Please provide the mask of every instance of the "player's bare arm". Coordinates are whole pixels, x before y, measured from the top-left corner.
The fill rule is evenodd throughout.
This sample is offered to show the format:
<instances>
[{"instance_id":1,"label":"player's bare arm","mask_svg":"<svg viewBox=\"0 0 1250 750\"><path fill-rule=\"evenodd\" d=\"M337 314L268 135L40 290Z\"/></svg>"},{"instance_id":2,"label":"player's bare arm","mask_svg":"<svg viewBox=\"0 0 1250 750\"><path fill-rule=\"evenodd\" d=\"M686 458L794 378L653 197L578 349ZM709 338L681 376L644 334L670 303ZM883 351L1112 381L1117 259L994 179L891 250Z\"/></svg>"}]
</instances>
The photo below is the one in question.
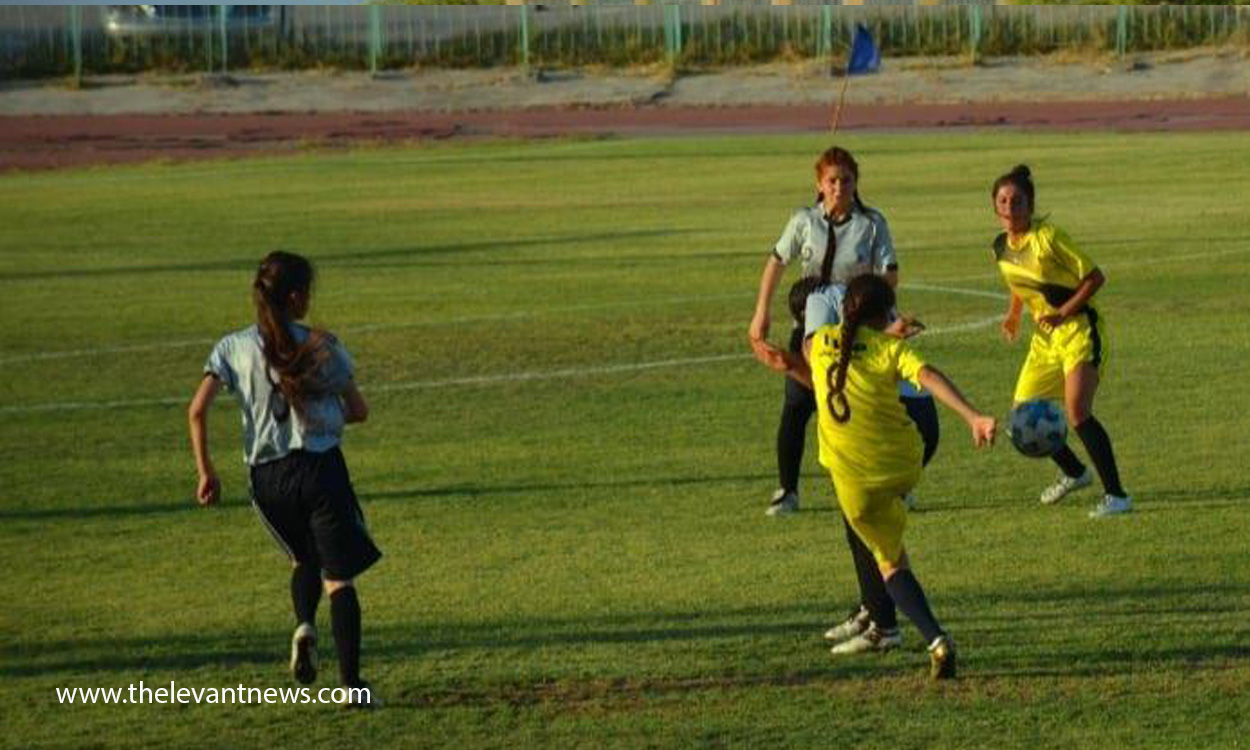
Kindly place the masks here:
<instances>
[{"instance_id":1,"label":"player's bare arm","mask_svg":"<svg viewBox=\"0 0 1250 750\"><path fill-rule=\"evenodd\" d=\"M1013 293L1010 300L1007 312L1000 326L1004 338L1009 342L1014 342L1018 336L1023 306L1023 299Z\"/></svg>"},{"instance_id":2,"label":"player's bare arm","mask_svg":"<svg viewBox=\"0 0 1250 750\"><path fill-rule=\"evenodd\" d=\"M752 341L766 339L770 326L770 307L772 298L784 272L785 267L775 256L771 254L762 272L755 310L749 329L749 337Z\"/></svg>"},{"instance_id":3,"label":"player's bare arm","mask_svg":"<svg viewBox=\"0 0 1250 750\"><path fill-rule=\"evenodd\" d=\"M1071 297L1053 314L1042 317L1039 321L1039 326L1052 328L1058 326L1084 309L1089 300L1101 289L1105 282L1105 277L1100 269L1096 268L1084 277Z\"/></svg>"},{"instance_id":4,"label":"player's bare arm","mask_svg":"<svg viewBox=\"0 0 1250 750\"><path fill-rule=\"evenodd\" d=\"M354 423L362 423L367 420L369 411L368 405L353 379L340 395L344 408L345 422L349 424Z\"/></svg>"},{"instance_id":5,"label":"player's bare arm","mask_svg":"<svg viewBox=\"0 0 1250 750\"><path fill-rule=\"evenodd\" d=\"M997 432L997 420L980 412L966 399L955 385L939 369L927 364L920 370L919 379L921 385L934 394L937 399L960 415L970 427L976 447L984 447L992 444Z\"/></svg>"},{"instance_id":6,"label":"player's bare arm","mask_svg":"<svg viewBox=\"0 0 1250 750\"><path fill-rule=\"evenodd\" d=\"M220 380L211 375L204 375L188 409L188 419L191 445L196 464L198 476L196 499L203 506L213 505L220 500L220 482L211 459L208 442L207 417L210 408L221 386Z\"/></svg>"}]
</instances>

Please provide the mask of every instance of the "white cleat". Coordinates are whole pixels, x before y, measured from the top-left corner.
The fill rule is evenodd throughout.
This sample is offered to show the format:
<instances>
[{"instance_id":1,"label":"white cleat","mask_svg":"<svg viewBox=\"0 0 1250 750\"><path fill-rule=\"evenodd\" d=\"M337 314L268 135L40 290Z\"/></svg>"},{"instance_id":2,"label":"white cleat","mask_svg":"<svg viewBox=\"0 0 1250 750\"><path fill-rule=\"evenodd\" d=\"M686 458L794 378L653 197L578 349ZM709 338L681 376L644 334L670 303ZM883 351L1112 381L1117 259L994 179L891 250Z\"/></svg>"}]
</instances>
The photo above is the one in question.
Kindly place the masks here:
<instances>
[{"instance_id":1,"label":"white cleat","mask_svg":"<svg viewBox=\"0 0 1250 750\"><path fill-rule=\"evenodd\" d=\"M865 631L832 647L831 654L835 656L859 654L864 653L883 653L902 645L902 637L898 628L887 630L879 628L872 622Z\"/></svg>"},{"instance_id":2,"label":"white cleat","mask_svg":"<svg viewBox=\"0 0 1250 750\"><path fill-rule=\"evenodd\" d=\"M1126 514L1132 511L1132 499L1128 496L1118 496L1109 494L1104 497L1102 502L1089 512L1089 517L1093 519L1098 519L1116 515Z\"/></svg>"},{"instance_id":3,"label":"white cleat","mask_svg":"<svg viewBox=\"0 0 1250 750\"><path fill-rule=\"evenodd\" d=\"M796 492L779 489L774 495L766 511L766 515L773 517L796 513L800 510L798 493Z\"/></svg>"},{"instance_id":4,"label":"white cleat","mask_svg":"<svg viewBox=\"0 0 1250 750\"><path fill-rule=\"evenodd\" d=\"M867 631L871 624L871 618L867 610L862 605L854 611L842 622L827 630L824 635L824 639L834 642L841 642L855 637Z\"/></svg>"},{"instance_id":5,"label":"white cleat","mask_svg":"<svg viewBox=\"0 0 1250 750\"><path fill-rule=\"evenodd\" d=\"M317 636L315 628L312 624L305 622L297 626L292 637L290 668L294 679L301 684L310 684L315 681L317 674Z\"/></svg>"},{"instance_id":6,"label":"white cleat","mask_svg":"<svg viewBox=\"0 0 1250 750\"><path fill-rule=\"evenodd\" d=\"M915 511L918 502L914 492L909 492L902 496L902 503L908 511Z\"/></svg>"},{"instance_id":7,"label":"white cleat","mask_svg":"<svg viewBox=\"0 0 1250 750\"><path fill-rule=\"evenodd\" d=\"M1075 478L1062 475L1051 485L1041 492L1040 502L1045 505L1055 504L1069 494L1089 486L1093 483L1093 472L1087 467L1081 475Z\"/></svg>"}]
</instances>

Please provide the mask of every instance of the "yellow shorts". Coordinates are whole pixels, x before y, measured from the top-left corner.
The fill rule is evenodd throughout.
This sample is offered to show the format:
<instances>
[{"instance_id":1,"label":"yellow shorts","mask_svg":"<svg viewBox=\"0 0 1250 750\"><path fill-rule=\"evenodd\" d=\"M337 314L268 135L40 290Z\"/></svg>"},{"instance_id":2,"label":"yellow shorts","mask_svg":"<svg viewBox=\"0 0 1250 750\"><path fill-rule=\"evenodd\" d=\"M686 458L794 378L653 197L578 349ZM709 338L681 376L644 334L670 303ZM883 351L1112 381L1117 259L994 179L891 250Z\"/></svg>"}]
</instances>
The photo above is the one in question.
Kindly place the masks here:
<instances>
[{"instance_id":1,"label":"yellow shorts","mask_svg":"<svg viewBox=\"0 0 1250 750\"><path fill-rule=\"evenodd\" d=\"M1013 398L1016 403L1039 398L1064 400L1066 376L1080 364L1089 363L1096 367L1101 380L1107 358L1107 343L1104 320L1096 310L1089 308L1049 332L1035 330L1031 338L1029 353L1021 369Z\"/></svg>"},{"instance_id":2,"label":"yellow shorts","mask_svg":"<svg viewBox=\"0 0 1250 750\"><path fill-rule=\"evenodd\" d=\"M851 527L873 554L879 564L885 562L897 567L903 552L902 536L906 525L906 511L901 498L919 482L921 471L919 465L915 472L888 484L866 487L848 479L841 479L835 474L831 474L839 504Z\"/></svg>"}]
</instances>

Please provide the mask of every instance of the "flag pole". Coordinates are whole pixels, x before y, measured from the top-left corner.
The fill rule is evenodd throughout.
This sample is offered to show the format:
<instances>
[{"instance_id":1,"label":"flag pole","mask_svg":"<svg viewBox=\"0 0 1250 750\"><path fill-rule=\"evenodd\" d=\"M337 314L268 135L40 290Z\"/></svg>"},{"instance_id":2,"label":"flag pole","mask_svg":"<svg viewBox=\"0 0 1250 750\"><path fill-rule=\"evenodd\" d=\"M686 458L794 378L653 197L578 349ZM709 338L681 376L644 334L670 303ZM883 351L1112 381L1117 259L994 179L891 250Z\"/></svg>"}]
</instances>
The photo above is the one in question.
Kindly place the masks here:
<instances>
[{"instance_id":1,"label":"flag pole","mask_svg":"<svg viewBox=\"0 0 1250 750\"><path fill-rule=\"evenodd\" d=\"M848 70L844 72L844 79L832 121L832 135L836 135L838 131L840 120L840 116L843 109L848 88L851 77L849 71L849 59L848 62Z\"/></svg>"},{"instance_id":2,"label":"flag pole","mask_svg":"<svg viewBox=\"0 0 1250 750\"><path fill-rule=\"evenodd\" d=\"M836 135L840 124L841 114L845 106L851 76L863 72L872 72L878 69L880 64L880 53L873 41L868 28L862 24L857 24L854 30L844 73L844 78L831 123L832 134Z\"/></svg>"},{"instance_id":3,"label":"flag pole","mask_svg":"<svg viewBox=\"0 0 1250 750\"><path fill-rule=\"evenodd\" d=\"M857 32L853 32L851 45L848 49L846 64L843 73L844 77L835 109L831 125L832 136L836 136L839 126L841 113L845 104L845 100L848 89L851 76L851 65L853 61L855 52L854 35Z\"/></svg>"}]
</instances>

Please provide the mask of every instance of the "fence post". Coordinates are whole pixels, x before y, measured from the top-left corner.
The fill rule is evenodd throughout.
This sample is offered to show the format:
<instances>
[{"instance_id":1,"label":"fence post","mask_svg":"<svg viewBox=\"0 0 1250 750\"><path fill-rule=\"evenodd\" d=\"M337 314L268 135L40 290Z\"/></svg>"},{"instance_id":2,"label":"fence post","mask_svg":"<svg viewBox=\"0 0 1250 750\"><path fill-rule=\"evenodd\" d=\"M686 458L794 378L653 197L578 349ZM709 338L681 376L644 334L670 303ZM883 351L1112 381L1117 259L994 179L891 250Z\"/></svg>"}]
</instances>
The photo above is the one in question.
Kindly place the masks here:
<instances>
[{"instance_id":1,"label":"fence post","mask_svg":"<svg viewBox=\"0 0 1250 750\"><path fill-rule=\"evenodd\" d=\"M1118 56L1122 57L1126 54L1127 48L1127 31L1128 7L1122 5L1118 7L1116 38L1116 51Z\"/></svg>"},{"instance_id":2,"label":"fence post","mask_svg":"<svg viewBox=\"0 0 1250 750\"><path fill-rule=\"evenodd\" d=\"M211 22L204 26L204 37L206 57L206 63L205 74L211 74L213 69L213 43L214 33Z\"/></svg>"},{"instance_id":3,"label":"fence post","mask_svg":"<svg viewBox=\"0 0 1250 750\"><path fill-rule=\"evenodd\" d=\"M221 52L221 71L223 75L227 73L228 65L228 48L227 25L227 13L229 6L225 5L217 5L218 15Z\"/></svg>"},{"instance_id":4,"label":"fence post","mask_svg":"<svg viewBox=\"0 0 1250 750\"><path fill-rule=\"evenodd\" d=\"M821 43L820 56L828 56L830 66L832 66L832 23L833 15L832 6L828 5L822 5L822 19L820 45Z\"/></svg>"},{"instance_id":5,"label":"fence post","mask_svg":"<svg viewBox=\"0 0 1250 750\"><path fill-rule=\"evenodd\" d=\"M378 70L378 61L381 45L381 13L382 7L378 5L369 5L369 12L370 36L370 66L371 76L376 77Z\"/></svg>"},{"instance_id":6,"label":"fence post","mask_svg":"<svg viewBox=\"0 0 1250 750\"><path fill-rule=\"evenodd\" d=\"M78 88L82 86L83 59L82 50L82 7L74 4L70 9L71 38L73 49L73 76L74 86Z\"/></svg>"},{"instance_id":7,"label":"fence post","mask_svg":"<svg viewBox=\"0 0 1250 750\"><path fill-rule=\"evenodd\" d=\"M971 58L974 63L980 59L980 45L982 34L982 8L977 5L969 6L969 45Z\"/></svg>"},{"instance_id":8,"label":"fence post","mask_svg":"<svg viewBox=\"0 0 1250 750\"><path fill-rule=\"evenodd\" d=\"M683 26L681 8L682 6L674 4L673 9L675 40L675 51L679 57L684 50Z\"/></svg>"},{"instance_id":9,"label":"fence post","mask_svg":"<svg viewBox=\"0 0 1250 750\"><path fill-rule=\"evenodd\" d=\"M665 44L666 52L669 62L674 63L680 55L682 47L680 5L665 5L663 7L665 15Z\"/></svg>"},{"instance_id":10,"label":"fence post","mask_svg":"<svg viewBox=\"0 0 1250 750\"><path fill-rule=\"evenodd\" d=\"M519 47L520 63L524 73L528 74L530 62L530 40L528 14L528 4L521 4L518 8L520 16Z\"/></svg>"}]
</instances>

